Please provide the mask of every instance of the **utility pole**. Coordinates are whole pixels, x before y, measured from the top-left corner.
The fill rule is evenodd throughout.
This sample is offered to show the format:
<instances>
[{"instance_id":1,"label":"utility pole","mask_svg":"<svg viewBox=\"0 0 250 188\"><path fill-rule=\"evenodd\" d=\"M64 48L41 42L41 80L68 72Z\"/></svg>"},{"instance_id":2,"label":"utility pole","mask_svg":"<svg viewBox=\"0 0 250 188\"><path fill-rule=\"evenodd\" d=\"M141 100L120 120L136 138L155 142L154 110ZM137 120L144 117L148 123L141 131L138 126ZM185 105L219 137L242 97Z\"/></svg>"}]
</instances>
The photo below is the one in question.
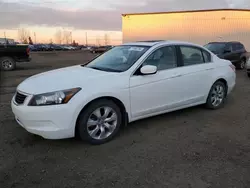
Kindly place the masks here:
<instances>
[{"instance_id":1,"label":"utility pole","mask_svg":"<svg viewBox=\"0 0 250 188\"><path fill-rule=\"evenodd\" d=\"M8 41L7 42L6 36L6 32L4 30L4 35L6 45Z\"/></svg>"},{"instance_id":2,"label":"utility pole","mask_svg":"<svg viewBox=\"0 0 250 188\"><path fill-rule=\"evenodd\" d=\"M70 32L71 40L71 46L72 44L72 31Z\"/></svg>"},{"instance_id":3,"label":"utility pole","mask_svg":"<svg viewBox=\"0 0 250 188\"><path fill-rule=\"evenodd\" d=\"M85 34L86 46L88 45L88 39L87 32L85 32Z\"/></svg>"},{"instance_id":4,"label":"utility pole","mask_svg":"<svg viewBox=\"0 0 250 188\"><path fill-rule=\"evenodd\" d=\"M36 33L34 32L35 43L36 45Z\"/></svg>"}]
</instances>

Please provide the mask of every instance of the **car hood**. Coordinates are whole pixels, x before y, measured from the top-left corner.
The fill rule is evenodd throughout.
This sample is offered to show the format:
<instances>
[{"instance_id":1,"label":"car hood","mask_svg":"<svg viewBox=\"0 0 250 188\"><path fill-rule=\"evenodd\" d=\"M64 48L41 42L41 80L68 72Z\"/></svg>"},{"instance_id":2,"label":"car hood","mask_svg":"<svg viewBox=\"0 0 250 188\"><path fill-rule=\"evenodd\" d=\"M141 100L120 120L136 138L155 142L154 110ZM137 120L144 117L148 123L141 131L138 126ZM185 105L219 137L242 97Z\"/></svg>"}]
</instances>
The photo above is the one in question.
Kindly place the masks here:
<instances>
[{"instance_id":1,"label":"car hood","mask_svg":"<svg viewBox=\"0 0 250 188\"><path fill-rule=\"evenodd\" d=\"M98 79L99 81L103 79L103 77L112 77L115 73L110 72L106 72L93 69L84 67L77 65L78 66L73 66L65 68L58 69L42 73L32 76L28 78L21 83L19 85L17 89L20 91L30 94L39 94L49 92L73 88L77 87L81 87L81 89L84 84L90 84L90 82L95 81Z\"/></svg>"}]
</instances>

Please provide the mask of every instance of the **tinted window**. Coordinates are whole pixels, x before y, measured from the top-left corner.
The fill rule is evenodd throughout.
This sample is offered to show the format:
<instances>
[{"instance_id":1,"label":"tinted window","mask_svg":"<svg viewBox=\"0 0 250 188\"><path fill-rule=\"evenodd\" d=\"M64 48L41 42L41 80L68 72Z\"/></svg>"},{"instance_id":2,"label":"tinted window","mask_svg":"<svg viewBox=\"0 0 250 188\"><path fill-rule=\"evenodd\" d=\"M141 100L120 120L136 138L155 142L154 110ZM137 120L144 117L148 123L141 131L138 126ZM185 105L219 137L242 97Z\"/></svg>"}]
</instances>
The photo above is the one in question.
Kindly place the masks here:
<instances>
[{"instance_id":1,"label":"tinted window","mask_svg":"<svg viewBox=\"0 0 250 188\"><path fill-rule=\"evenodd\" d=\"M143 64L144 65L153 65L157 66L158 70L163 70L172 68L177 67L177 61L175 47L171 46L166 46L168 47L163 47L155 51L147 58Z\"/></svg>"},{"instance_id":2,"label":"tinted window","mask_svg":"<svg viewBox=\"0 0 250 188\"><path fill-rule=\"evenodd\" d=\"M207 45L203 46L212 52L216 54L222 54L223 53L226 46L226 44L224 43L208 43L210 44L205 44Z\"/></svg>"},{"instance_id":3,"label":"tinted window","mask_svg":"<svg viewBox=\"0 0 250 188\"><path fill-rule=\"evenodd\" d=\"M237 43L233 43L232 46L232 50L235 51L237 50L237 45L238 47Z\"/></svg>"},{"instance_id":4,"label":"tinted window","mask_svg":"<svg viewBox=\"0 0 250 188\"><path fill-rule=\"evenodd\" d=\"M204 59L204 62L211 62L211 54L204 50L202 50L203 55Z\"/></svg>"},{"instance_id":5,"label":"tinted window","mask_svg":"<svg viewBox=\"0 0 250 188\"><path fill-rule=\"evenodd\" d=\"M194 65L196 64L200 64L204 63L203 57L201 49L193 47L181 46L180 47L180 48L182 55L183 62L184 66Z\"/></svg>"},{"instance_id":6,"label":"tinted window","mask_svg":"<svg viewBox=\"0 0 250 188\"><path fill-rule=\"evenodd\" d=\"M244 46L240 43L238 43L237 46L237 50L243 50L244 48Z\"/></svg>"},{"instance_id":7,"label":"tinted window","mask_svg":"<svg viewBox=\"0 0 250 188\"><path fill-rule=\"evenodd\" d=\"M245 49L244 45L240 43L239 44L239 45L241 49Z\"/></svg>"}]
</instances>

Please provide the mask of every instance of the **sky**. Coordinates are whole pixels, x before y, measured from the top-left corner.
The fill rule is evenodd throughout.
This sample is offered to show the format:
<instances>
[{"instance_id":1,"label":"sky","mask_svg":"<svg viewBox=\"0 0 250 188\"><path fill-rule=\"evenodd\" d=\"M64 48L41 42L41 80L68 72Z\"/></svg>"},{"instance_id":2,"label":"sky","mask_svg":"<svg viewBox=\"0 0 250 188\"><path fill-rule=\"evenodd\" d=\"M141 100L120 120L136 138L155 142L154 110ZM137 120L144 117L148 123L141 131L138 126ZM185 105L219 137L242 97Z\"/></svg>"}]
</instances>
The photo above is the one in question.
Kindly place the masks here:
<instances>
[{"instance_id":1,"label":"sky","mask_svg":"<svg viewBox=\"0 0 250 188\"><path fill-rule=\"evenodd\" d=\"M81 43L85 43L86 33L87 31L88 40L95 44L97 38L102 39L105 33L108 34L109 38L116 43L121 42L121 29L122 25L121 18L121 13L150 12L156 12L182 10L207 9L224 8L250 8L250 0L167 0L96 0L0 0L0 37L4 36L4 31L7 37L18 39L18 35L17 32L18 28L25 28L30 31L31 35L35 33L38 41L45 42L54 39L57 30L67 30L72 31L73 38Z\"/></svg>"}]
</instances>

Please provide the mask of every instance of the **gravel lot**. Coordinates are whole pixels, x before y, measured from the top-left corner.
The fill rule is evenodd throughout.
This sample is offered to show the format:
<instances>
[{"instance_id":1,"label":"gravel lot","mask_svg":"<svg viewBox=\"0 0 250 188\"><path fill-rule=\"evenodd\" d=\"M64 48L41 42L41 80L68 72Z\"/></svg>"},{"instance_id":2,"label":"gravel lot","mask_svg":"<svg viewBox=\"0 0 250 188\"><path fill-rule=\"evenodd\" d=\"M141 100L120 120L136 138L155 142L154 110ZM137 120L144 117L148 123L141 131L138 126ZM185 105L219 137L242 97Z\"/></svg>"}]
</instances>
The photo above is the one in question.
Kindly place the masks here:
<instances>
[{"instance_id":1,"label":"gravel lot","mask_svg":"<svg viewBox=\"0 0 250 188\"><path fill-rule=\"evenodd\" d=\"M56 68L82 63L92 58L91 54L73 52L75 53L43 54L32 54L32 62L18 66L18 69L12 72L2 72L0 96L0 188L17 187L24 188L35 187L40 188L61 187L114 187L121 188L125 187L158 188L162 187L177 188L210 188L250 187L250 84L250 80L243 71L237 71L237 86L222 109L214 111L205 109L201 106L175 112L136 122L123 129L116 139L104 145L92 146L73 139L50 141L28 133L15 122L10 106L10 101L15 91L16 86L23 80L31 75Z\"/></svg>"}]
</instances>

